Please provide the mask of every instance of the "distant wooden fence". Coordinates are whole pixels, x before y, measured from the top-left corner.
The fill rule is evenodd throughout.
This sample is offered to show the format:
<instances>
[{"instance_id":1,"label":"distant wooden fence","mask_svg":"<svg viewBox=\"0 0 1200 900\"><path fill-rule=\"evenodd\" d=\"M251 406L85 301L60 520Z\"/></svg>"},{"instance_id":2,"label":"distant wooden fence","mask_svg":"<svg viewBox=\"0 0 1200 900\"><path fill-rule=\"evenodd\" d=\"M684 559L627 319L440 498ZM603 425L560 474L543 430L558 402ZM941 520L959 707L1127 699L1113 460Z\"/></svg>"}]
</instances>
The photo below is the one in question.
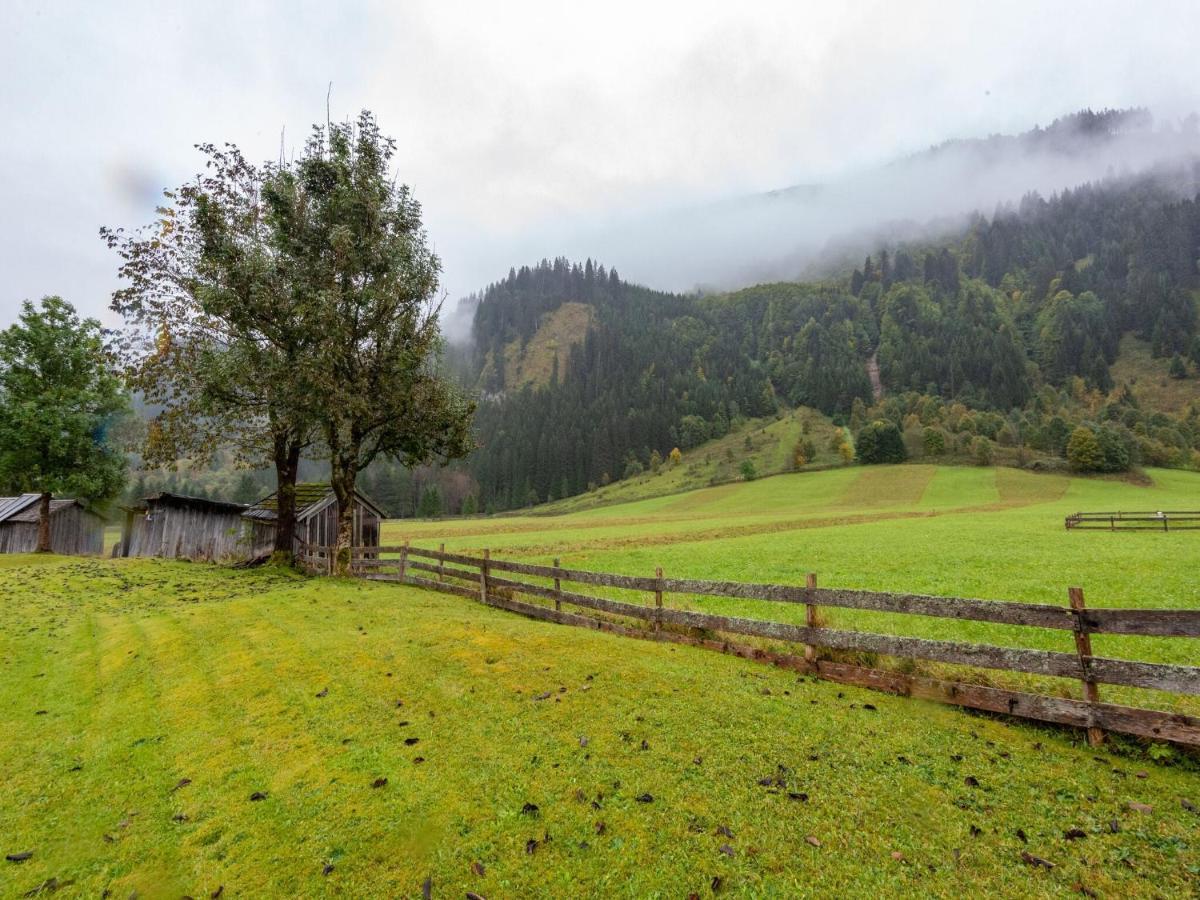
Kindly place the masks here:
<instances>
[{"instance_id":1,"label":"distant wooden fence","mask_svg":"<svg viewBox=\"0 0 1200 900\"><path fill-rule=\"evenodd\" d=\"M1200 511L1117 511L1115 512L1077 512L1066 517L1065 525L1068 530L1153 530L1160 531L1200 529Z\"/></svg>"},{"instance_id":2,"label":"distant wooden fence","mask_svg":"<svg viewBox=\"0 0 1200 900\"><path fill-rule=\"evenodd\" d=\"M954 598L817 587L815 575L809 574L806 587L665 578L659 568L653 578L595 572L494 559L486 549L481 557L402 546L352 550L352 572L359 577L414 585L450 593L538 619L729 652L843 682L993 712L1088 729L1089 742L1099 744L1106 730L1200 747L1200 717L1100 702L1098 685L1103 683L1200 696L1200 668L1094 656L1090 635L1108 634L1200 638L1200 610L1087 608L1081 588L1069 589L1069 606ZM817 612L823 606L1072 631L1076 653L965 643L820 627ZM818 658L817 647L1073 679L1083 684L1083 700L921 677ZM798 604L806 607L805 625L726 616L664 606L664 596L672 594L711 596ZM779 654L713 637L712 633L727 633L804 645L803 655ZM644 592L652 599L646 605L564 590L563 582ZM296 555L303 566L319 574L330 570L331 548L305 546ZM543 585L516 580L509 575L537 576L552 583ZM551 606L516 599L516 594L552 602ZM563 610L564 605L591 611L591 616ZM646 623L639 627L612 617Z\"/></svg>"}]
</instances>

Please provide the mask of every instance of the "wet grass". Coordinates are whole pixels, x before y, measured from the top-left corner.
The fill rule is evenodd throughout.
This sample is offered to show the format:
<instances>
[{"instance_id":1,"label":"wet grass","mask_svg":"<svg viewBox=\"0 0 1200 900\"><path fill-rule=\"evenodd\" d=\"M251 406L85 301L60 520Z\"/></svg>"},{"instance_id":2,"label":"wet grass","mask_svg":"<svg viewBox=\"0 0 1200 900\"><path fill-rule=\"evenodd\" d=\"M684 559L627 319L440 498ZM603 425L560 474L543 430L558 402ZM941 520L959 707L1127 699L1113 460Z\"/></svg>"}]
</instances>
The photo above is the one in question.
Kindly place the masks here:
<instances>
[{"instance_id":1,"label":"wet grass","mask_svg":"<svg viewBox=\"0 0 1200 900\"><path fill-rule=\"evenodd\" d=\"M0 829L6 854L33 853L23 862L0 862L0 896L17 896L39 888L70 896L222 896L420 896L427 879L433 897L686 896L962 896L963 892L1015 897L1064 895L1082 886L1103 896L1192 896L1200 869L1200 774L1190 761L1168 753L1158 761L1132 748L1089 752L1074 733L1003 722L925 703L810 680L719 654L537 623L459 599L409 588L158 561L0 557L0 771Z\"/></svg>"}]
</instances>

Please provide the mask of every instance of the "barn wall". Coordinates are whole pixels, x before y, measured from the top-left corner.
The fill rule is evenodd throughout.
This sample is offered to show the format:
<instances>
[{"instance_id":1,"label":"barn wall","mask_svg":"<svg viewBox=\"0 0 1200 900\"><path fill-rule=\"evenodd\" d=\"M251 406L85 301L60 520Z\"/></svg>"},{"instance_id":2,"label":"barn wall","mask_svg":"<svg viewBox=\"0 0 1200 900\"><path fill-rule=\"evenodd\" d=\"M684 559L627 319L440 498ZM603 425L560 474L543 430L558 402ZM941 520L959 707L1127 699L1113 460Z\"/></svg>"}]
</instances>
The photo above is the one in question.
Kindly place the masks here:
<instances>
[{"instance_id":1,"label":"barn wall","mask_svg":"<svg viewBox=\"0 0 1200 900\"><path fill-rule=\"evenodd\" d=\"M254 536L252 526L235 510L226 511L183 505L170 505L151 503L149 520L144 514L134 514L125 556L180 558L214 561L241 560L251 555Z\"/></svg>"},{"instance_id":2,"label":"barn wall","mask_svg":"<svg viewBox=\"0 0 1200 900\"><path fill-rule=\"evenodd\" d=\"M103 520L79 507L71 507L55 512L51 517L51 544L52 552L63 555L100 555L103 550ZM0 553L33 553L37 546L38 524L34 522L9 521L0 524Z\"/></svg>"}]
</instances>

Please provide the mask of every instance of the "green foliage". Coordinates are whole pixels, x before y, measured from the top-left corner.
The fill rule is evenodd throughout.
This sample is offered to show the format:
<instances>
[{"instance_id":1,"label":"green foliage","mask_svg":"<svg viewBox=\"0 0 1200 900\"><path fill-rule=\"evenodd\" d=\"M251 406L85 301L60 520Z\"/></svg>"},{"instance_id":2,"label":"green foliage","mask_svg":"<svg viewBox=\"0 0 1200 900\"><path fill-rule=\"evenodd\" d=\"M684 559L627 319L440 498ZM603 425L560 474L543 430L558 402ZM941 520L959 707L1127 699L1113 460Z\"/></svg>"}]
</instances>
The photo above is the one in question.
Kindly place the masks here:
<instances>
[{"instance_id":1,"label":"green foliage","mask_svg":"<svg viewBox=\"0 0 1200 900\"><path fill-rule=\"evenodd\" d=\"M741 464L739 468L739 473L744 481L754 481L757 477L757 471L752 460L746 459Z\"/></svg>"},{"instance_id":2,"label":"green foliage","mask_svg":"<svg viewBox=\"0 0 1200 900\"><path fill-rule=\"evenodd\" d=\"M857 460L866 464L896 463L905 461L907 454L900 430L894 423L876 420L863 427L858 433L855 440Z\"/></svg>"},{"instance_id":3,"label":"green foliage","mask_svg":"<svg viewBox=\"0 0 1200 900\"><path fill-rule=\"evenodd\" d=\"M1177 351L1171 358L1169 370L1170 377L1180 380L1188 378L1188 372L1187 367L1181 355Z\"/></svg>"},{"instance_id":4,"label":"green foliage","mask_svg":"<svg viewBox=\"0 0 1200 900\"><path fill-rule=\"evenodd\" d=\"M72 306L58 297L46 297L37 306L26 300L16 323L0 333L0 481L11 490L64 495L88 501L100 501L115 497L124 483L126 472L124 454L114 441L115 430L128 409L128 399L104 346L100 324L92 319L80 320Z\"/></svg>"},{"instance_id":5,"label":"green foliage","mask_svg":"<svg viewBox=\"0 0 1200 900\"><path fill-rule=\"evenodd\" d=\"M461 515L466 516L472 516L477 514L478 510L477 500L475 494L469 494L463 501L461 509Z\"/></svg>"},{"instance_id":6,"label":"green foliage","mask_svg":"<svg viewBox=\"0 0 1200 900\"><path fill-rule=\"evenodd\" d=\"M436 485L429 485L422 493L417 512L418 517L425 518L439 518L443 512L443 504L441 494Z\"/></svg>"},{"instance_id":7,"label":"green foliage","mask_svg":"<svg viewBox=\"0 0 1200 900\"><path fill-rule=\"evenodd\" d=\"M378 456L394 459L407 467L464 456L472 445L468 430L473 408L441 374L436 364L441 346L437 294L440 262L428 244L418 203L390 170L396 143L382 134L373 116L364 110L355 122L317 126L298 161L274 170L262 193L271 219L289 240L283 245L280 262L308 299L302 323L311 342L301 359L297 376L305 388L306 408L313 410L329 457L331 484L338 500L338 548L348 547L351 536L352 497L359 473Z\"/></svg>"},{"instance_id":8,"label":"green foliage","mask_svg":"<svg viewBox=\"0 0 1200 900\"><path fill-rule=\"evenodd\" d=\"M1068 461L1074 471L1083 472L1092 472L1101 471L1104 467L1104 454L1095 432L1089 427L1081 425L1073 431L1067 444L1066 455Z\"/></svg>"},{"instance_id":9,"label":"green foliage","mask_svg":"<svg viewBox=\"0 0 1200 900\"><path fill-rule=\"evenodd\" d=\"M946 448L945 435L941 430L935 427L927 426L922 430L922 442L925 455L930 456L940 456L945 452Z\"/></svg>"}]
</instances>

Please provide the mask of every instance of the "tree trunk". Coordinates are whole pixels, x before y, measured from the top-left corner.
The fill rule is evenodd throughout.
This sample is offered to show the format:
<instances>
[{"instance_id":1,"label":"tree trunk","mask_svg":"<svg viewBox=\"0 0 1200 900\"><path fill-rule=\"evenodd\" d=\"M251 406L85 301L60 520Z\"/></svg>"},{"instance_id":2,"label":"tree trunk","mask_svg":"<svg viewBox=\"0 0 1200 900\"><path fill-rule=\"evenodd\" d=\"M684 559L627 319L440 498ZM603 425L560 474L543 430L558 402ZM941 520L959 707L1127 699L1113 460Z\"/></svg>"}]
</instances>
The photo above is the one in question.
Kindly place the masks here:
<instances>
[{"instance_id":1,"label":"tree trunk","mask_svg":"<svg viewBox=\"0 0 1200 900\"><path fill-rule=\"evenodd\" d=\"M331 483L337 502L337 514L335 572L337 576L343 577L351 575L351 551L353 536L354 494L357 471L353 466L335 461L332 466Z\"/></svg>"},{"instance_id":2,"label":"tree trunk","mask_svg":"<svg viewBox=\"0 0 1200 900\"><path fill-rule=\"evenodd\" d=\"M36 552L43 553L48 553L52 552L51 539L50 517L51 503L51 493L43 492L40 497L39 505L38 534Z\"/></svg>"},{"instance_id":3,"label":"tree trunk","mask_svg":"<svg viewBox=\"0 0 1200 900\"><path fill-rule=\"evenodd\" d=\"M274 548L274 553L284 559L291 559L293 552L296 527L296 498L295 494L300 454L300 443L292 439L290 434L275 435L274 444L274 458L277 480L277 515Z\"/></svg>"}]
</instances>

